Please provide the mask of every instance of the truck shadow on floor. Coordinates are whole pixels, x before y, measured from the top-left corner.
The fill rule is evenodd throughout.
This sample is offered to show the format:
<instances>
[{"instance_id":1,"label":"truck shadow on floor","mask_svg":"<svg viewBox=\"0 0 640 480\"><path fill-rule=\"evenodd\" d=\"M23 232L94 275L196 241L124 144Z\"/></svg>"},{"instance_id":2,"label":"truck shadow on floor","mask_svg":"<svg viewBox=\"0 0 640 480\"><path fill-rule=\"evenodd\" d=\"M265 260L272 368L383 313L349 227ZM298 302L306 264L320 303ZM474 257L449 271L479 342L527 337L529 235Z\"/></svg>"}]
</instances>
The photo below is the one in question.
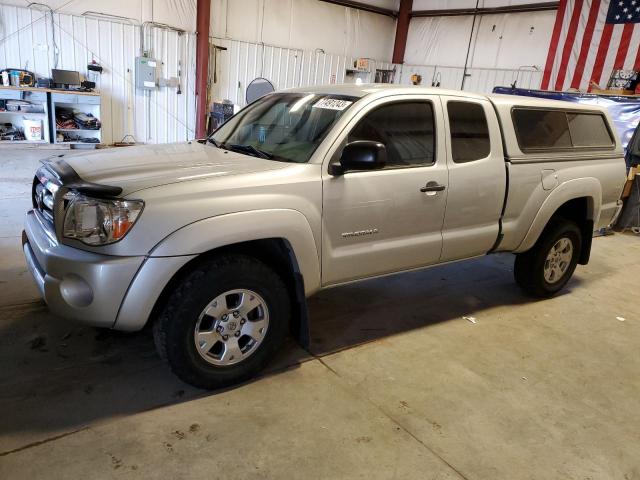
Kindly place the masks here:
<instances>
[{"instance_id":1,"label":"truck shadow on floor","mask_svg":"<svg viewBox=\"0 0 640 480\"><path fill-rule=\"evenodd\" d=\"M130 414L217 393L199 390L181 382L156 355L150 330L145 330L137 334L127 334L75 325L52 316L43 304L35 304L0 308L0 409L5 413L0 421L0 454L112 417ZM445 265L428 270L369 280L322 291L309 300L311 342L307 351L291 340L263 375L253 381L299 366L303 362L338 351L449 320L462 320L462 316L473 316L482 321L483 312L496 307L517 305L535 301L524 296L513 282L513 258L508 255L497 255L460 263ZM580 284L580 279L573 278L565 293Z\"/></svg>"},{"instance_id":2,"label":"truck shadow on floor","mask_svg":"<svg viewBox=\"0 0 640 480\"><path fill-rule=\"evenodd\" d=\"M404 332L446 321L481 316L483 311L494 307L524 304L537 300L524 295L513 279L513 255L495 255L469 261L445 265L426 270L379 278L350 284L322 291L309 300L311 319L311 338L310 353L320 356ZM577 285L580 281L574 278L564 293Z\"/></svg>"}]
</instances>

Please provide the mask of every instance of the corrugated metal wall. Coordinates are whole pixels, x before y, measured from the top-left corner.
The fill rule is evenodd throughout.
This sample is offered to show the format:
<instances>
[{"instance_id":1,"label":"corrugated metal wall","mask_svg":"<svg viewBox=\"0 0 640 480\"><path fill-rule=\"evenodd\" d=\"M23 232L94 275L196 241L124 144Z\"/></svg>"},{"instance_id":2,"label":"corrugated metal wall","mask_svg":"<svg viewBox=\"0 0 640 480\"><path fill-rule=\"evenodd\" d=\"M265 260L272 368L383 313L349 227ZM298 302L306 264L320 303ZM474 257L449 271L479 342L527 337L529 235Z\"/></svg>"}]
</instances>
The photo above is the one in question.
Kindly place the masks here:
<instances>
[{"instance_id":1,"label":"corrugated metal wall","mask_svg":"<svg viewBox=\"0 0 640 480\"><path fill-rule=\"evenodd\" d=\"M210 42L214 45L227 48L227 50L216 50L214 65L216 72L216 82L212 84L214 99L228 99L241 106L246 105L245 96L246 86L256 77L263 77L272 82L276 90L301 86L340 83L344 83L346 69L351 68L356 58L343 55L327 53L319 49L313 50L294 49L220 38L211 38ZM392 64L370 59L371 82L376 69L392 69Z\"/></svg>"},{"instance_id":2,"label":"corrugated metal wall","mask_svg":"<svg viewBox=\"0 0 640 480\"><path fill-rule=\"evenodd\" d=\"M185 140L194 137L195 119L194 79L195 75L195 35L151 28L147 46L159 62L159 76L165 78L177 76L178 58L182 59L182 94L177 96L175 88L160 88L148 93L135 89L134 84L135 59L139 50L139 25L129 23L54 13L55 37L59 52L57 68L78 71L85 75L88 65L93 59L103 66L104 71L97 79L97 88L102 95L101 120L103 124L103 143L110 143L121 140L126 134L132 134L139 142L160 143ZM49 77L51 68L55 68L56 58L51 35L50 14L39 10L5 5L0 5L0 67L25 68L42 77Z\"/></svg>"},{"instance_id":3,"label":"corrugated metal wall","mask_svg":"<svg viewBox=\"0 0 640 480\"><path fill-rule=\"evenodd\" d=\"M257 77L263 77L271 81L277 90L294 87L345 82L345 70L352 67L355 58L337 54L325 53L320 50L310 50L293 49L220 38L211 38L211 44L228 49L218 50L211 56L213 67L216 71L216 82L212 84L213 95L215 99L228 99L241 106L245 104L245 96L246 86ZM480 68L469 68L464 90L482 93L490 93L494 86L508 86L517 79L517 85L522 88L539 88L542 72L529 69L514 70L510 69ZM441 88L460 90L464 68L460 67L413 65L396 65L395 83L411 85L410 76L415 73L422 75L422 86L430 86L435 72L441 83ZM386 62L370 60L371 82L376 69L393 69L394 65Z\"/></svg>"},{"instance_id":4,"label":"corrugated metal wall","mask_svg":"<svg viewBox=\"0 0 640 480\"><path fill-rule=\"evenodd\" d=\"M521 88L530 88L535 89L539 88L543 72L530 69L513 70L509 69L481 68L467 68L468 77L465 82L464 90L481 93L491 93L494 86L508 86L517 80L517 86ZM431 86L434 75L436 80L440 82L440 87L449 89L460 90L464 71L463 67L432 66L418 65L401 65L400 74L396 75L400 83L411 84L410 75L417 74L422 75L422 86Z\"/></svg>"},{"instance_id":5,"label":"corrugated metal wall","mask_svg":"<svg viewBox=\"0 0 640 480\"><path fill-rule=\"evenodd\" d=\"M156 143L183 141L194 137L195 121L195 34L150 28L147 47L158 61L160 78L176 77L180 58L182 95L177 95L175 88L159 88L148 93L134 88L134 62L139 50L139 24L54 13L55 41L58 47L58 56L53 46L49 12L0 4L0 67L26 68L46 78L57 61L57 68L86 72L86 65L94 59L105 68L96 85L102 96L103 143L110 143L121 140L126 134L132 134L139 142ZM352 67L355 58L323 51L295 49L221 38L211 38L210 43L228 49L212 51L212 67L216 73L212 89L214 99L228 99L241 106L245 104L245 88L255 77L266 77L279 89L301 86L345 82L345 69ZM470 68L464 90L489 93L495 85L509 85L518 77L518 87L539 88L542 72L504 69ZM436 71L439 75L442 88L460 89L463 72L461 67L413 65L396 65L396 83L409 84L412 73L422 74L424 86L429 86ZM395 68L390 63L370 59L370 81L374 81L374 70Z\"/></svg>"}]
</instances>

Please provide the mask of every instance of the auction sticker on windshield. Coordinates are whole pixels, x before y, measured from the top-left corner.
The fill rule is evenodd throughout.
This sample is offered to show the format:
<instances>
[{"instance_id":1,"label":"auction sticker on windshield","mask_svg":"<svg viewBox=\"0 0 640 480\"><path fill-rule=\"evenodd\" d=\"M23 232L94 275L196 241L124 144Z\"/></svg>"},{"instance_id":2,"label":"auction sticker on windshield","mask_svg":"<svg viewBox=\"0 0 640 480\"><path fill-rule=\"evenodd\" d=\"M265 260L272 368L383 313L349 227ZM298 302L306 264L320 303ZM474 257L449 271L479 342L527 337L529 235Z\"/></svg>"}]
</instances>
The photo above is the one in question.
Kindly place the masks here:
<instances>
[{"instance_id":1,"label":"auction sticker on windshield","mask_svg":"<svg viewBox=\"0 0 640 480\"><path fill-rule=\"evenodd\" d=\"M340 111L345 109L354 102L340 99L327 98L323 98L314 104L312 108L321 108L335 110L340 110Z\"/></svg>"}]
</instances>

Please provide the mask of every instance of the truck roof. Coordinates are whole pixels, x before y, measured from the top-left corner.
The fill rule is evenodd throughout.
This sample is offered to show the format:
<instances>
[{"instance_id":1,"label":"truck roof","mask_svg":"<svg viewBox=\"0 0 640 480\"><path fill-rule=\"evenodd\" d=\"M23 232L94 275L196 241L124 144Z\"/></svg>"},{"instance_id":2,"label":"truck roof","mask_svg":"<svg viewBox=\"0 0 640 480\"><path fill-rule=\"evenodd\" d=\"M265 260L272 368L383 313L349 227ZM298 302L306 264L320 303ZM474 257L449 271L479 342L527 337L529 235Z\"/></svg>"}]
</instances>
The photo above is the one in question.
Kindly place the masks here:
<instances>
[{"instance_id":1,"label":"truck roof","mask_svg":"<svg viewBox=\"0 0 640 480\"><path fill-rule=\"evenodd\" d=\"M286 89L281 91L285 92L331 94L338 95L346 95L356 97L363 97L370 94L383 93L390 95L397 94L420 94L443 95L462 96L470 98L486 98L485 95L455 90L408 85L384 84L372 84L338 84L316 85Z\"/></svg>"},{"instance_id":2,"label":"truck roof","mask_svg":"<svg viewBox=\"0 0 640 480\"><path fill-rule=\"evenodd\" d=\"M488 94L483 97L485 97L498 107L503 106L526 106L535 107L558 108L573 110L598 111L606 112L606 108L597 105L579 104L572 102L535 97L500 94Z\"/></svg>"},{"instance_id":3,"label":"truck roof","mask_svg":"<svg viewBox=\"0 0 640 480\"><path fill-rule=\"evenodd\" d=\"M371 94L382 94L386 95L403 94L419 94L442 95L488 100L497 106L512 106L516 105L523 106L561 108L575 110L603 111L606 109L593 105L583 105L570 102L525 96L498 94L480 94L471 92L421 86L371 83L372 84L338 84L316 85L292 88L283 90L284 92L344 95L362 98Z\"/></svg>"}]
</instances>

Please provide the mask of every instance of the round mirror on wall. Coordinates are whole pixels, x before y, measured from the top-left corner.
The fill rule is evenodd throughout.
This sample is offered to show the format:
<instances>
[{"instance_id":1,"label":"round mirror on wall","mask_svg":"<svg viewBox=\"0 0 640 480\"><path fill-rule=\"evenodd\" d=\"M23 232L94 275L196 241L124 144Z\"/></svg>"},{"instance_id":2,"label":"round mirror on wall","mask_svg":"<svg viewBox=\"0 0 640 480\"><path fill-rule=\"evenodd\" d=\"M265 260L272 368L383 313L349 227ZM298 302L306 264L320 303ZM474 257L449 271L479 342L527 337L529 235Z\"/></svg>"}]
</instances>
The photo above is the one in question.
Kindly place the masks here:
<instances>
[{"instance_id":1,"label":"round mirror on wall","mask_svg":"<svg viewBox=\"0 0 640 480\"><path fill-rule=\"evenodd\" d=\"M249 104L263 96L276 90L275 89L272 83L268 80L262 77L258 77L249 83L246 90L246 103Z\"/></svg>"}]
</instances>

